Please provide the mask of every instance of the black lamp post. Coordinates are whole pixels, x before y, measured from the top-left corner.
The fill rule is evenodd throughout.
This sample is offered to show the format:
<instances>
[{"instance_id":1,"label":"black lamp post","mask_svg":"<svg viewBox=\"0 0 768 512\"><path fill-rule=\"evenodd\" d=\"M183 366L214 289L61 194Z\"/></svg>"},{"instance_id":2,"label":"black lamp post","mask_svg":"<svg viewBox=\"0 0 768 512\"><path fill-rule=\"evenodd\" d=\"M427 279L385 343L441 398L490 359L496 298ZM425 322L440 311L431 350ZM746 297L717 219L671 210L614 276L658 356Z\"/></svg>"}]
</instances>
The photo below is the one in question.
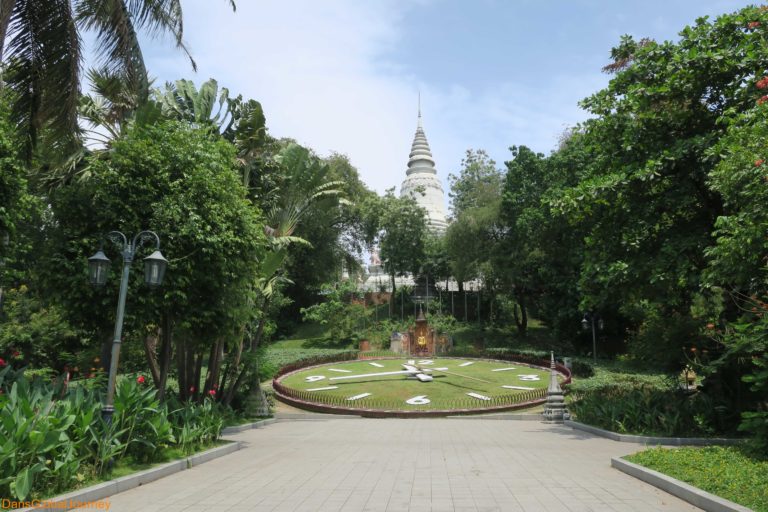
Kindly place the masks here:
<instances>
[{"instance_id":1,"label":"black lamp post","mask_svg":"<svg viewBox=\"0 0 768 512\"><path fill-rule=\"evenodd\" d=\"M583 330L589 330L591 325L593 345L593 361L596 362L596 330L603 330L603 321L597 313L591 311L585 312L581 322Z\"/></svg>"},{"instance_id":2,"label":"black lamp post","mask_svg":"<svg viewBox=\"0 0 768 512\"><path fill-rule=\"evenodd\" d=\"M112 419L115 387L125 309L125 305L131 265L136 253L146 242L154 239L157 249L149 256L144 259L144 265L145 283L151 287L157 287L162 284L168 261L160 253L160 240L157 234L151 231L143 231L136 235L131 242L122 232L114 231L108 234L106 238L114 243L121 249L123 258L123 270L122 274L112 348L107 394L102 414L105 421L110 424ZM92 285L100 287L105 285L110 265L110 261L101 248L94 255L88 258L89 268L89 279Z\"/></svg>"}]
</instances>

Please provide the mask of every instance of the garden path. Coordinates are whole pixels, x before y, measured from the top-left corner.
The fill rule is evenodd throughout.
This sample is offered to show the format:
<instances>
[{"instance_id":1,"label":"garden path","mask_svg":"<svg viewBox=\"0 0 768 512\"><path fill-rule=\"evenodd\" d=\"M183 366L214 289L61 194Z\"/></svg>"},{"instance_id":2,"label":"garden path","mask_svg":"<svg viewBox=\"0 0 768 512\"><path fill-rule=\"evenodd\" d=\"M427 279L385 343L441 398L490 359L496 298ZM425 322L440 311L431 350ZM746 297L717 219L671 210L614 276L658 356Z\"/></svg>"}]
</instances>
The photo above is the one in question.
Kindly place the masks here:
<instances>
[{"instance_id":1,"label":"garden path","mask_svg":"<svg viewBox=\"0 0 768 512\"><path fill-rule=\"evenodd\" d=\"M109 498L112 512L337 511L414 511L578 512L583 511L693 511L699 509L610 467L610 458L638 451L642 446L611 441L559 425L547 425L537 421L515 421L500 419L383 419L337 418L319 414L292 419L231 436L247 445L240 451Z\"/></svg>"}]
</instances>

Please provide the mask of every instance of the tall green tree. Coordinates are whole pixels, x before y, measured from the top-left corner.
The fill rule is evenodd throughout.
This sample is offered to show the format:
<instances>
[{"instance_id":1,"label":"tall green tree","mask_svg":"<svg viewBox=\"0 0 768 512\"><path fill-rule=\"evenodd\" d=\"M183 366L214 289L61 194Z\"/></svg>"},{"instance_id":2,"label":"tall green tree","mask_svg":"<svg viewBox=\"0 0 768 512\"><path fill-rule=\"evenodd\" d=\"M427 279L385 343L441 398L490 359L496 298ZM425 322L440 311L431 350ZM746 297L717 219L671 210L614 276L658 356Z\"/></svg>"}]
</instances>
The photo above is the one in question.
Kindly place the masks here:
<instances>
[{"instance_id":1,"label":"tall green tree","mask_svg":"<svg viewBox=\"0 0 768 512\"><path fill-rule=\"evenodd\" d=\"M362 207L367 242L371 247L378 246L384 268L390 277L393 298L396 293L395 277L411 273L417 276L423 264L425 255L425 241L427 234L426 213L412 197L395 197L394 190L390 188L384 196L371 196ZM393 308L394 301L390 301L390 308Z\"/></svg>"},{"instance_id":2,"label":"tall green tree","mask_svg":"<svg viewBox=\"0 0 768 512\"><path fill-rule=\"evenodd\" d=\"M511 150L513 159L506 162L507 170L500 213L500 218L506 228L503 239L496 252L496 259L500 267L504 269L505 280L519 307L520 315L515 315L518 331L524 335L527 329L528 309L534 297L540 290L539 276L541 253L538 246L540 230L545 221L546 213L541 206L542 198L547 186L546 162L544 155L535 153L525 146L512 146Z\"/></svg>"},{"instance_id":3,"label":"tall green tree","mask_svg":"<svg viewBox=\"0 0 768 512\"><path fill-rule=\"evenodd\" d=\"M451 201L451 209L455 218L469 209L481 207L489 201L493 201L498 198L499 191L503 185L504 175L497 167L495 161L491 159L485 150L478 150L468 149L462 161L459 175L449 174L448 178L450 186L449 197Z\"/></svg>"},{"instance_id":4,"label":"tall green tree","mask_svg":"<svg viewBox=\"0 0 768 512\"><path fill-rule=\"evenodd\" d=\"M158 378L160 389L164 388L174 352L181 398L198 397L215 384L225 348L232 348L241 340L244 325L253 320L252 297L258 272L265 253L265 239L260 211L247 198L237 170L234 147L224 140L212 140L208 132L177 122L167 122L147 127L135 128L114 143L110 153L91 162L92 176L88 181L75 181L51 195L52 223L46 227L48 249L40 262L47 276L45 286L65 307L73 321L106 340L111 329L115 307L117 275L102 291L89 288L84 273L84 260L98 247L100 235L116 229L130 235L147 228L157 231L162 241L162 250L170 261L164 286L155 293L147 293L140 284L142 272L134 272L129 291L125 332L143 330L152 325L160 327L162 336ZM204 384L201 377L202 362L207 362L209 378ZM107 253L118 258L113 267L121 268L118 254L105 245ZM93 311L105 312L94 316Z\"/></svg>"},{"instance_id":5,"label":"tall green tree","mask_svg":"<svg viewBox=\"0 0 768 512\"><path fill-rule=\"evenodd\" d=\"M723 212L722 198L707 185L708 176L720 158L709 151L719 141L732 118L753 106L758 96L753 77L768 67L768 47L764 44L768 13L756 7L749 7L713 21L702 17L681 32L679 42L637 41L626 35L612 53L614 61L607 71L616 73L606 88L583 101L582 106L594 117L583 124L583 141L592 159L581 172L578 184L564 191L551 204L575 223L587 226L580 280L584 306L603 308L619 305L623 313L631 319L631 328L652 328L676 335L656 337L654 352L666 352L671 359L681 361L680 341L693 341L698 334L689 311L700 291L702 273L707 266L706 251L712 243L712 231L716 220Z\"/></svg>"},{"instance_id":6,"label":"tall green tree","mask_svg":"<svg viewBox=\"0 0 768 512\"><path fill-rule=\"evenodd\" d=\"M181 2L177 0L146 0L140 1L108 0L3 0L0 4L0 58L4 66L2 81L14 94L13 118L20 128L29 152L41 136L48 133L48 144L72 146L78 132L77 109L80 98L80 76L82 64L81 31L92 31L96 37L99 66L104 65L112 75L120 77L142 102L149 95L149 83L138 36L139 31L155 35L170 34L178 48L188 56L194 69L195 64L183 42L183 20Z\"/></svg>"},{"instance_id":7,"label":"tall green tree","mask_svg":"<svg viewBox=\"0 0 768 512\"><path fill-rule=\"evenodd\" d=\"M489 264L495 243L498 238L498 210L500 205L503 174L484 150L469 150L462 162L462 166L458 176L450 175L451 189L449 194L454 218L445 235L445 243L453 276L459 284L459 290L463 291L464 282L478 277L487 278L493 267Z\"/></svg>"}]
</instances>

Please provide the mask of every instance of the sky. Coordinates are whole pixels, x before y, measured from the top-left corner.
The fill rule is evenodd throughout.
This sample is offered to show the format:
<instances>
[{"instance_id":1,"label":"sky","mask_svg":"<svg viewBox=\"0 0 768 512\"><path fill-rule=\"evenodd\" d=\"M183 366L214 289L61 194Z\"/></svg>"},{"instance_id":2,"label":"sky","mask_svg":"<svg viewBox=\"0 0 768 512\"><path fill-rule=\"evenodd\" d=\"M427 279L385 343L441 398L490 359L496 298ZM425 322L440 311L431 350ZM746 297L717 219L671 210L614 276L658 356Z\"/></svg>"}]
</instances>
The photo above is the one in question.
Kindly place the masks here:
<instances>
[{"instance_id":1,"label":"sky","mask_svg":"<svg viewBox=\"0 0 768 512\"><path fill-rule=\"evenodd\" d=\"M466 149L485 149L500 167L510 158L509 146L522 144L546 155L554 149L562 132L587 118L577 102L606 86L610 77L600 71L609 61L610 51L624 34L661 40L678 40L678 32L701 16L712 16L733 11L750 3L732 0L239 0L233 13L226 0L183 0L185 38L199 69L194 74L188 60L165 39L149 40L141 43L148 69L158 84L186 77L199 84L212 77L233 94L262 102L271 136L293 138L324 156L333 151L347 155L367 185L380 193L403 182L416 125L419 92L425 131L447 196L449 173L458 174Z\"/></svg>"}]
</instances>

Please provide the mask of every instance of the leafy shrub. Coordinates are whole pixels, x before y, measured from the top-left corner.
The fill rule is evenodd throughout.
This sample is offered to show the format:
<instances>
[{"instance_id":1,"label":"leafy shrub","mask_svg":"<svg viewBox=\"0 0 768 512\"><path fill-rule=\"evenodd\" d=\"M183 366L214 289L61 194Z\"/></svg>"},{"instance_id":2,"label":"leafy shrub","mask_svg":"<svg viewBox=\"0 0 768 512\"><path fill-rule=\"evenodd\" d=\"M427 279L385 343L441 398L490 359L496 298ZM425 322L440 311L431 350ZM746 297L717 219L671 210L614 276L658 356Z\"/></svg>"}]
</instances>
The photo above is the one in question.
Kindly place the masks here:
<instances>
[{"instance_id":1,"label":"leafy shrub","mask_svg":"<svg viewBox=\"0 0 768 512\"><path fill-rule=\"evenodd\" d=\"M720 412L721 408L703 393L688 394L679 389L660 389L654 386L642 385L638 386L616 385L608 385L574 392L569 408L579 421L601 428L622 433L647 435L685 437L706 436L732 432L735 426L727 424Z\"/></svg>"},{"instance_id":2,"label":"leafy shrub","mask_svg":"<svg viewBox=\"0 0 768 512\"><path fill-rule=\"evenodd\" d=\"M186 402L171 412L168 417L173 429L173 435L178 445L185 454L191 453L200 447L219 439L224 423L223 415L218 410L218 406L211 400L207 399L201 404L193 402Z\"/></svg>"},{"instance_id":3,"label":"leafy shrub","mask_svg":"<svg viewBox=\"0 0 768 512\"><path fill-rule=\"evenodd\" d=\"M594 367L591 363L581 360L573 360L571 364L571 369L573 377L585 378L589 378L595 376L595 371Z\"/></svg>"},{"instance_id":4,"label":"leafy shrub","mask_svg":"<svg viewBox=\"0 0 768 512\"><path fill-rule=\"evenodd\" d=\"M115 391L114 404L115 409L113 420L116 430L120 432L120 442L124 447L120 456L132 455L138 462L148 462L158 450L168 447L174 440L172 429L165 406L161 406L156 396L156 390L150 386L144 386L131 379L124 379L119 381Z\"/></svg>"},{"instance_id":5,"label":"leafy shrub","mask_svg":"<svg viewBox=\"0 0 768 512\"><path fill-rule=\"evenodd\" d=\"M352 281L344 281L340 283L323 285L321 292L325 301L300 310L304 321L313 321L327 327L324 338L338 348L342 348L358 341L364 337L363 333L367 319L373 312L365 306L362 293L358 291Z\"/></svg>"},{"instance_id":6,"label":"leafy shrub","mask_svg":"<svg viewBox=\"0 0 768 512\"><path fill-rule=\"evenodd\" d=\"M630 341L628 347L629 355L634 359L647 365L651 365L663 371L677 372L685 365L684 347L689 346L699 339L700 321L689 316L675 312L671 313L665 312L661 306L644 304L640 309L642 313L643 320L639 328Z\"/></svg>"},{"instance_id":7,"label":"leafy shrub","mask_svg":"<svg viewBox=\"0 0 768 512\"><path fill-rule=\"evenodd\" d=\"M318 361L314 365L323 362L331 362L334 360L343 360L356 358L357 353L353 351L338 349L284 349L277 347L271 347L266 350L264 358L260 364L261 373L260 377L264 380L270 379L277 375L284 367L295 364L300 361ZM303 366L308 366L308 363Z\"/></svg>"},{"instance_id":8,"label":"leafy shrub","mask_svg":"<svg viewBox=\"0 0 768 512\"><path fill-rule=\"evenodd\" d=\"M4 301L3 311L5 318L0 324L0 356L23 360L24 364L36 367L55 366L61 361L73 359L73 354L82 348L82 341L77 331L70 326L62 309L54 305L45 305L29 291L25 284L8 291Z\"/></svg>"},{"instance_id":9,"label":"leafy shrub","mask_svg":"<svg viewBox=\"0 0 768 512\"><path fill-rule=\"evenodd\" d=\"M66 488L73 482L80 466L80 457L76 450L77 446L67 433L77 418L70 408L60 406L53 398L54 388L37 379L31 382L8 367L0 372L0 458L0 495L24 500L36 489L50 489L54 491Z\"/></svg>"},{"instance_id":10,"label":"leafy shrub","mask_svg":"<svg viewBox=\"0 0 768 512\"><path fill-rule=\"evenodd\" d=\"M169 415L166 406L159 404L152 387L143 388L131 379L120 380L116 389L113 421L109 425L102 419L103 379L89 379L73 383L66 389L62 384L35 376L28 378L23 371L6 366L0 370L0 495L22 500L36 496L64 491L89 477L98 477L109 471L110 462L129 456L138 461L148 462L162 459L166 447L178 437L181 448L187 453L218 438L223 424L223 412L208 399L202 404L187 404Z\"/></svg>"},{"instance_id":11,"label":"leafy shrub","mask_svg":"<svg viewBox=\"0 0 768 512\"><path fill-rule=\"evenodd\" d=\"M742 421L739 429L753 435L752 443L754 450L768 457L768 299L760 300L755 297L748 297L744 302L744 309L749 312L740 321L729 325L724 333L716 337L726 348L726 353L719 360L712 362L706 370L716 375L724 373L724 369L735 364L742 381L749 384L749 389L739 397L734 397L732 408L742 411ZM744 403L737 403L736 398L741 398Z\"/></svg>"}]
</instances>

